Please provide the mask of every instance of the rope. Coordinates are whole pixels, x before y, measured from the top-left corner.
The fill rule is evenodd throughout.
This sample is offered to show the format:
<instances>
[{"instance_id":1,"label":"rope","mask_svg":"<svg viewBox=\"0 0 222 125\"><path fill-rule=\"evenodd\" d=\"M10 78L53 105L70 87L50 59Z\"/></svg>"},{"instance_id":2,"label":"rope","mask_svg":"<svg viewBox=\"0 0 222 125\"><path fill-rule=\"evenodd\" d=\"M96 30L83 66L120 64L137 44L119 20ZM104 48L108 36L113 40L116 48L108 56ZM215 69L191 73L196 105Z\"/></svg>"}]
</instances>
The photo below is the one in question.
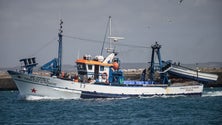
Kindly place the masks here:
<instances>
[{"instance_id":1,"label":"rope","mask_svg":"<svg viewBox=\"0 0 222 125\"><path fill-rule=\"evenodd\" d=\"M56 37L53 38L53 39L43 45L40 49L37 50L32 54L28 57L32 57L38 54L39 52L47 47L54 42L56 42L54 41L58 38Z\"/></svg>"},{"instance_id":2,"label":"rope","mask_svg":"<svg viewBox=\"0 0 222 125\"><path fill-rule=\"evenodd\" d=\"M104 45L107 37L107 33L109 28L108 29L110 22L109 24L109 20L106 27L106 29L105 33L102 47L101 52L101 57L104 49Z\"/></svg>"},{"instance_id":3,"label":"rope","mask_svg":"<svg viewBox=\"0 0 222 125\"><path fill-rule=\"evenodd\" d=\"M101 55L104 47L104 44L108 44L109 43L105 43L105 39L107 38L105 38L107 34L107 29L106 31L106 35L105 33L104 41L97 40L84 38L78 37L67 35L63 35L63 37L74 39L77 39L83 41L97 43L101 43L99 44L103 43L102 49L101 51ZM40 52L51 44L55 41L56 41L57 37L54 37L54 38L43 45L42 46L41 48L36 50L36 51L29 55L31 56L28 57L32 57L35 56ZM122 46L134 48L151 48L149 47L137 45L128 44L118 43L118 46Z\"/></svg>"},{"instance_id":4,"label":"rope","mask_svg":"<svg viewBox=\"0 0 222 125\"><path fill-rule=\"evenodd\" d=\"M91 39L82 38L68 35L63 35L64 37L73 39L77 39L83 41L91 42L96 43L101 43L99 44L103 43L103 41ZM133 47L134 49L134 47L139 48L149 48L151 47L136 45L128 44L118 43L119 46ZM104 42L104 44L108 44L106 43Z\"/></svg>"}]
</instances>

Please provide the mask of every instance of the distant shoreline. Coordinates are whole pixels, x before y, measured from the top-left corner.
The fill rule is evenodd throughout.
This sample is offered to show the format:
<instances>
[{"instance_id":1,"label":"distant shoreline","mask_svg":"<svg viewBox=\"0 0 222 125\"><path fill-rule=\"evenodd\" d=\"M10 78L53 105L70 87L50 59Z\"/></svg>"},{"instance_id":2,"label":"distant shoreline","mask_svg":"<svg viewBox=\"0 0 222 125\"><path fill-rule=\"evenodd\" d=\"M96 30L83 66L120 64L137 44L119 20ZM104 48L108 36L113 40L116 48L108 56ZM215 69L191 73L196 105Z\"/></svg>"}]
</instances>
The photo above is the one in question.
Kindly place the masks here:
<instances>
[{"instance_id":1,"label":"distant shoreline","mask_svg":"<svg viewBox=\"0 0 222 125\"><path fill-rule=\"evenodd\" d=\"M181 66L184 66L190 68L196 69L197 67L201 69L201 68L204 69L221 69L222 71L222 62L208 62L206 63L205 63L185 64L182 63ZM142 63L120 63L120 67L123 69L142 69L147 68L149 67L149 63L147 62L148 63L144 63L140 62ZM66 72L72 72L74 71L75 73L76 69L75 64L71 65L72 64L64 64L62 67L62 69ZM17 67L3 67L5 68L0 67L0 73L2 72L6 72L8 70L13 70L20 69L20 66L15 66ZM41 65L37 65L37 66L35 69L34 67L34 71L39 71ZM176 63L175 61L174 63Z\"/></svg>"}]
</instances>

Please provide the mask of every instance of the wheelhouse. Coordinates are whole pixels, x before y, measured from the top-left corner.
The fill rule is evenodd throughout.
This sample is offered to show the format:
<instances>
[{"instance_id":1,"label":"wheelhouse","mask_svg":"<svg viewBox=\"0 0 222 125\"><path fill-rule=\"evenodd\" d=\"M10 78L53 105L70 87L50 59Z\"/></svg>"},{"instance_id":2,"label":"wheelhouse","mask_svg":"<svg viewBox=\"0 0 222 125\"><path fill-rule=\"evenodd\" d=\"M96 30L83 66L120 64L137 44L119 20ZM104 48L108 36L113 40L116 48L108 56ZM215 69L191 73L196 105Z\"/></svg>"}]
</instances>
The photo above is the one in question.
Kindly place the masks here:
<instances>
[{"instance_id":1,"label":"wheelhouse","mask_svg":"<svg viewBox=\"0 0 222 125\"><path fill-rule=\"evenodd\" d=\"M108 84L108 80L110 71L109 71L112 66L113 68L113 64L109 62L109 63L104 62L104 58L101 56L97 56L93 59L92 60L91 56L87 55L82 57L84 58L76 60L77 67L79 78L80 81L85 82L86 82L90 80L95 80L97 82L107 82Z\"/></svg>"}]
</instances>

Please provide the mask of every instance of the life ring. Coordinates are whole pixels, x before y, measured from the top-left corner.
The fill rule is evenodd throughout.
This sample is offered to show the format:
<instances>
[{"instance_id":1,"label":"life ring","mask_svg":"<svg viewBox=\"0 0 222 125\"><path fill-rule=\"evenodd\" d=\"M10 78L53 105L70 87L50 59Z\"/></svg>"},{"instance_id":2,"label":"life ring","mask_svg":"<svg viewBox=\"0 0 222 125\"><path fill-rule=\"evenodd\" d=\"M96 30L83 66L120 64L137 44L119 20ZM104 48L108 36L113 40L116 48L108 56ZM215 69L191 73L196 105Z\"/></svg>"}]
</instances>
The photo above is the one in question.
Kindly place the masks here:
<instances>
[{"instance_id":1,"label":"life ring","mask_svg":"<svg viewBox=\"0 0 222 125\"><path fill-rule=\"evenodd\" d=\"M102 72L102 76L101 74L103 81L104 79L107 84L108 80L108 75L105 71L103 74Z\"/></svg>"}]
</instances>

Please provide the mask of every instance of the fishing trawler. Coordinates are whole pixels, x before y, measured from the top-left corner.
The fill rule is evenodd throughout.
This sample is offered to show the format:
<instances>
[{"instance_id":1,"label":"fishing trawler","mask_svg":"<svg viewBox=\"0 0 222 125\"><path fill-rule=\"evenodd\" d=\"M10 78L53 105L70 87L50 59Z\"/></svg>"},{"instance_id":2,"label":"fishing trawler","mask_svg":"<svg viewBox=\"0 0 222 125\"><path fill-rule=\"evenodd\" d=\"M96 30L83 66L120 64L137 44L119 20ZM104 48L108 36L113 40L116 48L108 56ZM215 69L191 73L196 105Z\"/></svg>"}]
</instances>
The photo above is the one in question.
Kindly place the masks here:
<instances>
[{"instance_id":1,"label":"fishing trawler","mask_svg":"<svg viewBox=\"0 0 222 125\"><path fill-rule=\"evenodd\" d=\"M35 58L26 58L19 61L23 63L20 71L8 71L18 88L20 96L23 97L33 96L50 98L53 99L69 99L92 98L111 98L134 97L159 96L186 95L201 95L203 90L203 84L194 81L187 83L171 83L168 77L168 71L171 65L165 65L161 59L160 50L161 46L157 42L151 46L152 50L152 54L151 63L149 70L149 79L143 79L139 81L124 80L124 75L121 69L120 64L120 60L117 56L117 53L114 51L110 52L108 56L105 59L102 55L93 57L89 55L85 55L81 58L76 60L78 74L70 78L64 76L62 72L62 40L63 36L62 25L63 23L61 19L60 26L58 35L59 39L58 56L59 57L52 60L41 67L42 70L46 70L51 72L51 76L42 76L33 74L33 68L38 64ZM109 36L110 39L116 42L121 39L124 39L121 37L115 37ZM159 62L158 65L154 62L154 57L157 54ZM154 78L157 71L160 74L158 79ZM111 23L111 16L109 19Z\"/></svg>"}]
</instances>

